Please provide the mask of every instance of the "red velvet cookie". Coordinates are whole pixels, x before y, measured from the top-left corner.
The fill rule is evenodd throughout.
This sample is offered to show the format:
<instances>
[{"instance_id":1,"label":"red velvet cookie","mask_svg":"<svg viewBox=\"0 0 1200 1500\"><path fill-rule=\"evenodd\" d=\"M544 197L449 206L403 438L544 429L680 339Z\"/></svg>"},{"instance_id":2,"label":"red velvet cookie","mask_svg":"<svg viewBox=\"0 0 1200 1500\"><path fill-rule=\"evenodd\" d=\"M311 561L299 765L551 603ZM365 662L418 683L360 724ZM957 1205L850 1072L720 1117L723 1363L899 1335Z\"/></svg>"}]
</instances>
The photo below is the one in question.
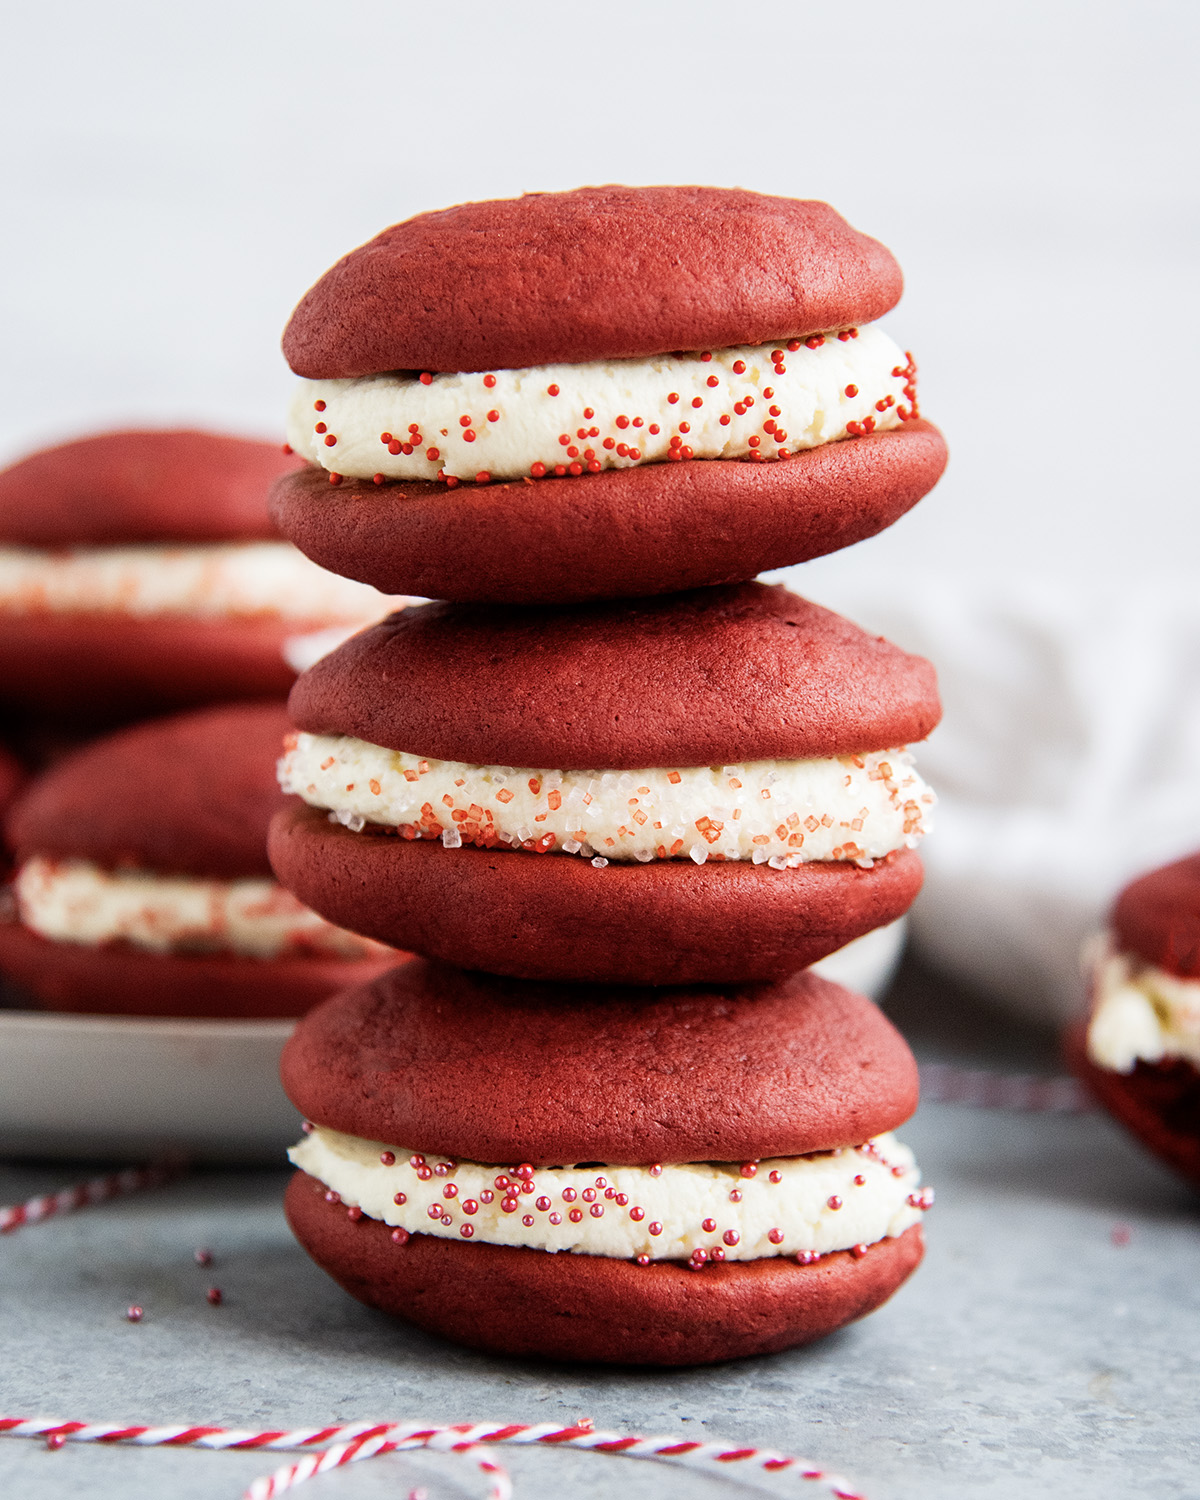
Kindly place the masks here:
<instances>
[{"instance_id":1,"label":"red velvet cookie","mask_svg":"<svg viewBox=\"0 0 1200 1500\"><path fill-rule=\"evenodd\" d=\"M857 232L826 203L774 197L738 189L674 186L635 188L616 185L458 205L392 226L339 261L300 301L283 336L284 355L297 375L343 378L399 369L465 371L611 359L761 342L874 320L893 308L903 290L900 268L883 245Z\"/></svg>"},{"instance_id":2,"label":"red velvet cookie","mask_svg":"<svg viewBox=\"0 0 1200 1500\"><path fill-rule=\"evenodd\" d=\"M480 1243L460 1243L416 1234L399 1250L385 1224L372 1219L350 1220L341 1204L329 1204L323 1183L297 1171L288 1186L284 1207L294 1234L315 1262L355 1299L458 1343L500 1355L625 1365L689 1366L772 1353L813 1342L872 1312L890 1298L919 1265L924 1249L920 1224L870 1246L862 1256L841 1250L805 1267L785 1258L708 1266L699 1274L677 1261L640 1266L630 1261Z\"/></svg>"},{"instance_id":3,"label":"red velvet cookie","mask_svg":"<svg viewBox=\"0 0 1200 1500\"><path fill-rule=\"evenodd\" d=\"M856 811L896 768L872 755L928 734L940 712L931 666L780 588L751 584L654 600L557 610L431 605L408 611L356 637L300 678L289 705L296 724L318 736L352 736L364 745L302 740L285 762L294 789L310 804L278 815L270 841L272 863L283 884L332 921L427 955L515 977L657 984L777 979L905 912L922 878L906 818L868 857L849 832L823 853L812 844L835 819L821 804L787 789L788 764L765 772L766 762L824 761L838 784L861 778L838 826L850 830ZM744 761L759 778L738 811L689 812L689 827L654 822L654 798L693 774L677 767L714 767L730 788L743 788ZM593 792L573 805L549 786L558 772L590 769L597 788L624 775L632 793L619 832L542 833L551 814L586 822ZM460 773L434 763L433 775L455 780L432 792L412 821L372 810L387 781L387 753L374 747L471 764ZM513 792L490 782L447 813L468 772L487 767L534 768L512 773L518 790L539 793L526 828L504 835ZM414 758L397 784L403 797L432 765ZM771 825L750 841L754 818Z\"/></svg>"},{"instance_id":4,"label":"red velvet cookie","mask_svg":"<svg viewBox=\"0 0 1200 1500\"><path fill-rule=\"evenodd\" d=\"M753 583L656 599L607 603L572 609L512 609L431 604L405 610L360 633L301 676L288 701L296 727L318 733L345 734L393 749L481 764L571 768L637 768L850 754L925 739L941 717L935 674L930 663L777 586Z\"/></svg>"},{"instance_id":5,"label":"red velvet cookie","mask_svg":"<svg viewBox=\"0 0 1200 1500\"><path fill-rule=\"evenodd\" d=\"M265 502L272 481L300 465L278 445L198 431L135 430L106 433L35 452L0 473L0 544L42 548L118 545L152 541L201 542L267 539L276 536Z\"/></svg>"},{"instance_id":6,"label":"red velvet cookie","mask_svg":"<svg viewBox=\"0 0 1200 1500\"><path fill-rule=\"evenodd\" d=\"M815 862L780 871L744 862L695 865L690 859L610 865L602 871L568 854L543 856L504 849L446 848L436 842L412 841L333 826L321 810L291 806L276 816L268 839L272 864L283 885L329 921L398 947L452 963L527 979L658 985L759 982L780 979L905 914L920 890L923 872L918 855L907 850L866 870L851 862Z\"/></svg>"},{"instance_id":7,"label":"red velvet cookie","mask_svg":"<svg viewBox=\"0 0 1200 1500\"><path fill-rule=\"evenodd\" d=\"M283 656L285 642L304 633L370 617L370 603L347 619L346 606L315 598L311 613L294 610L304 583L322 577L280 540L268 513L270 483L298 466L278 445L194 431L129 431L103 434L35 453L0 474L0 708L97 731L132 718L207 702L285 695L296 675ZM256 586L253 568L237 562L242 546L269 543L288 565L260 563Z\"/></svg>"},{"instance_id":8,"label":"red velvet cookie","mask_svg":"<svg viewBox=\"0 0 1200 1500\"><path fill-rule=\"evenodd\" d=\"M226 880L270 876L265 839L272 815L287 804L274 773L283 738L291 727L286 708L277 702L211 707L130 727L84 746L33 781L7 820L7 839L19 861L38 855L58 859L80 859L111 869L121 867Z\"/></svg>"},{"instance_id":9,"label":"red velvet cookie","mask_svg":"<svg viewBox=\"0 0 1200 1500\"><path fill-rule=\"evenodd\" d=\"M1174 1051L1171 1038L1179 1035L1170 1012L1181 1003L1172 980L1195 989L1189 1006L1185 1000L1179 1030L1189 1034L1195 1030L1190 1011L1200 1004L1200 855L1194 855L1152 871L1128 884L1118 896L1111 916L1112 948L1097 958L1091 993L1092 1017L1068 1031L1066 1045L1069 1064L1105 1108L1153 1152L1200 1187L1200 1073L1190 1056ZM1114 984L1144 991L1162 1026L1163 1056L1152 1058L1137 1056L1128 1072L1100 1065L1087 1049L1088 1030L1096 1023L1108 991ZM1167 994L1155 980L1155 970L1166 976ZM1105 985L1109 965L1120 966Z\"/></svg>"},{"instance_id":10,"label":"red velvet cookie","mask_svg":"<svg viewBox=\"0 0 1200 1500\"><path fill-rule=\"evenodd\" d=\"M284 655L285 643L305 630L305 623L271 618L232 620L188 618L137 618L114 614L53 614L5 615L0 611L0 700L14 709L96 731L145 714L215 702L272 697L282 700L297 677Z\"/></svg>"},{"instance_id":11,"label":"red velvet cookie","mask_svg":"<svg viewBox=\"0 0 1200 1500\"><path fill-rule=\"evenodd\" d=\"M775 1166L850 1149L848 1169L895 1180L869 1139L904 1122L917 1102L916 1066L903 1040L871 1002L806 972L771 987L696 987L665 998L652 990L521 984L416 961L319 1007L302 1021L283 1052L282 1077L290 1099L320 1128L421 1152L412 1162L446 1185L434 1195L462 1220L453 1238L388 1227L360 1197L299 1171L288 1192L287 1211L294 1231L317 1262L358 1298L463 1343L499 1352L624 1363L690 1364L776 1350L809 1341L873 1309L893 1292L921 1259L921 1230L906 1219L897 1236L801 1256L778 1249L784 1230L764 1238L762 1254L736 1260L731 1250L681 1260L538 1248L491 1241L462 1175L472 1163L523 1163L522 1167L487 1166L485 1181L516 1185L512 1210L533 1230L562 1198L576 1222L609 1217L640 1226L647 1215L611 1184L632 1187L621 1168L656 1163L640 1183L664 1182L667 1203L695 1201L671 1184L679 1163L731 1163L718 1195L732 1216L752 1190L786 1196L794 1189ZM576 1161L607 1173L578 1198L570 1189L548 1199L556 1164ZM707 1221L696 1229L720 1248L740 1241ZM396 1155L374 1145L362 1159L389 1167ZM648 1230L668 1242L680 1227L669 1220ZM890 1191L903 1204L906 1181Z\"/></svg>"},{"instance_id":12,"label":"red velvet cookie","mask_svg":"<svg viewBox=\"0 0 1200 1500\"><path fill-rule=\"evenodd\" d=\"M443 483L416 481L383 485L346 479L332 492L325 472L311 467L283 477L272 491L272 511L280 530L319 565L392 593L515 604L557 603L649 595L736 581L839 550L886 529L935 485L947 462L946 445L937 428L916 420L897 430L801 451L779 462L660 464L530 483L521 481L448 489Z\"/></svg>"},{"instance_id":13,"label":"red velvet cookie","mask_svg":"<svg viewBox=\"0 0 1200 1500\"><path fill-rule=\"evenodd\" d=\"M1117 945L1160 969L1184 979L1200 979L1200 853L1160 868L1132 882L1122 891L1113 909L1112 924Z\"/></svg>"},{"instance_id":14,"label":"red velvet cookie","mask_svg":"<svg viewBox=\"0 0 1200 1500\"><path fill-rule=\"evenodd\" d=\"M276 782L275 764L288 723L286 710L275 702L211 708L126 729L68 755L31 783L10 811L5 832L19 866L14 885L20 915L0 925L0 969L51 1009L156 1015L296 1015L345 984L369 977L397 960L395 953L333 935L272 881L264 844L270 818L287 803ZM258 957L253 929L263 919L275 923L275 950ZM169 883L173 876L214 883L198 896L181 895ZM85 925L76 937L68 935L75 908ZM240 896L231 882L260 882Z\"/></svg>"},{"instance_id":15,"label":"red velvet cookie","mask_svg":"<svg viewBox=\"0 0 1200 1500\"><path fill-rule=\"evenodd\" d=\"M898 1032L872 1002L806 970L773 985L693 986L668 993L633 987L533 983L487 976L417 959L324 1004L306 1017L285 1048L281 1066L284 1089L304 1116L346 1134L419 1146L423 1150L485 1162L528 1161L540 1165L596 1159L612 1165L657 1161L731 1161L805 1154L857 1143L902 1124L917 1108L917 1066Z\"/></svg>"}]
</instances>

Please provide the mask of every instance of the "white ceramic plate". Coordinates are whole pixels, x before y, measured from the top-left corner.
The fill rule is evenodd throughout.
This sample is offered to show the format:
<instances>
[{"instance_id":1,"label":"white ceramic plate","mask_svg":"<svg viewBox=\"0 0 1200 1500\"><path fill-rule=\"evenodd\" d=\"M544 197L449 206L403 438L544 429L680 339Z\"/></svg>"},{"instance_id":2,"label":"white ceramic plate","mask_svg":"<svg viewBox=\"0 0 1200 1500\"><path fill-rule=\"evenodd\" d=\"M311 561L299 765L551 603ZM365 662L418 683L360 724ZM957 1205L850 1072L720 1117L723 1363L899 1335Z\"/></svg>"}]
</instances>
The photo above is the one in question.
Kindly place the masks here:
<instances>
[{"instance_id":1,"label":"white ceramic plate","mask_svg":"<svg viewBox=\"0 0 1200 1500\"><path fill-rule=\"evenodd\" d=\"M293 1022L110 1017L0 1009L0 1155L102 1160L142 1159L165 1151L181 1151L201 1161L278 1162L299 1133L299 1117L278 1082L279 1055ZM890 981L904 945L903 920L857 940L815 966L823 975L878 999Z\"/></svg>"}]
</instances>

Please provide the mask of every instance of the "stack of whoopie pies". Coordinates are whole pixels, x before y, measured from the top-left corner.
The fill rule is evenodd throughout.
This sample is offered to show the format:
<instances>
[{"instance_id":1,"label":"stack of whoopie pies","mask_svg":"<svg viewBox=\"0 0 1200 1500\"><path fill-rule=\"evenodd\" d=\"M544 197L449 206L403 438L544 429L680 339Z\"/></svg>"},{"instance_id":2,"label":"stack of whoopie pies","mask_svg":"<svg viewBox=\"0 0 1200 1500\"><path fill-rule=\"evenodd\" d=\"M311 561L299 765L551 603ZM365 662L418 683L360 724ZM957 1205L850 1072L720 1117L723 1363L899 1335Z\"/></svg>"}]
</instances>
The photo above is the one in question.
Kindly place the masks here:
<instances>
[{"instance_id":1,"label":"stack of whoopie pies","mask_svg":"<svg viewBox=\"0 0 1200 1500\"><path fill-rule=\"evenodd\" d=\"M920 1261L924 1192L911 1155L890 1134L916 1107L916 1067L903 1041L873 1005L805 967L907 910L921 883L917 845L932 801L905 747L931 731L941 711L930 664L753 575L854 543L892 523L937 481L946 459L940 434L917 414L914 363L875 325L902 290L895 260L825 205L715 189L612 187L463 206L398 224L343 259L300 302L283 341L300 386L288 438L310 465L277 481L273 510L280 529L320 564L388 590L442 598L382 621L319 662L296 683L281 783L300 800L273 819L270 856L281 882L332 923L423 955L313 1010L284 1051L284 1085L309 1122L287 1201L292 1228L317 1262L360 1299L479 1348L559 1357L673 1365L776 1350L816 1337L880 1305Z\"/></svg>"}]
</instances>

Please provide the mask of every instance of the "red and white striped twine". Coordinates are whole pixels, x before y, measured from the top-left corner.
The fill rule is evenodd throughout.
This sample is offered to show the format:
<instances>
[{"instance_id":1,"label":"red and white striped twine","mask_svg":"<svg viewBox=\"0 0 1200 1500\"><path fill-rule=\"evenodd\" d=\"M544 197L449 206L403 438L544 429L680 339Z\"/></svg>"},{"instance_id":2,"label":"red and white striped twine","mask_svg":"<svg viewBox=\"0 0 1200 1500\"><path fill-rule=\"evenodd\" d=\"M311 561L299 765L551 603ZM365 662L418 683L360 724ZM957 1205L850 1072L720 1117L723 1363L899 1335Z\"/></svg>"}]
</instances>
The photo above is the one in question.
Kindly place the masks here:
<instances>
[{"instance_id":1,"label":"red and white striped twine","mask_svg":"<svg viewBox=\"0 0 1200 1500\"><path fill-rule=\"evenodd\" d=\"M492 1483L491 1500L508 1500L512 1488L506 1472L492 1459L472 1453L484 1443L568 1448L710 1469L730 1464L764 1473L783 1472L821 1486L833 1500L866 1500L847 1481L809 1461L772 1450L724 1443L690 1441L668 1436L644 1437L596 1430L586 1419L570 1425L500 1423L433 1425L417 1423L357 1424L260 1432L207 1426L158 1426L103 1424L0 1417L0 1435L41 1438L56 1447L65 1442L126 1443L141 1446L192 1447L215 1449L279 1451L321 1448L255 1482L244 1492L244 1500L271 1500L318 1474L367 1458L420 1448L471 1455Z\"/></svg>"},{"instance_id":2,"label":"red and white striped twine","mask_svg":"<svg viewBox=\"0 0 1200 1500\"><path fill-rule=\"evenodd\" d=\"M0 1234L9 1233L20 1227L130 1193L162 1185L178 1175L182 1168L178 1163L163 1163L137 1168L132 1168L92 1179L52 1194L34 1198L24 1203L0 1208Z\"/></svg>"},{"instance_id":3,"label":"red and white striped twine","mask_svg":"<svg viewBox=\"0 0 1200 1500\"><path fill-rule=\"evenodd\" d=\"M920 1067L921 1096L923 1101L953 1103L982 1108L997 1108L1040 1113L1080 1113L1096 1108L1089 1094L1074 1078L1065 1075L1047 1076L967 1068L941 1063L926 1063Z\"/></svg>"}]
</instances>

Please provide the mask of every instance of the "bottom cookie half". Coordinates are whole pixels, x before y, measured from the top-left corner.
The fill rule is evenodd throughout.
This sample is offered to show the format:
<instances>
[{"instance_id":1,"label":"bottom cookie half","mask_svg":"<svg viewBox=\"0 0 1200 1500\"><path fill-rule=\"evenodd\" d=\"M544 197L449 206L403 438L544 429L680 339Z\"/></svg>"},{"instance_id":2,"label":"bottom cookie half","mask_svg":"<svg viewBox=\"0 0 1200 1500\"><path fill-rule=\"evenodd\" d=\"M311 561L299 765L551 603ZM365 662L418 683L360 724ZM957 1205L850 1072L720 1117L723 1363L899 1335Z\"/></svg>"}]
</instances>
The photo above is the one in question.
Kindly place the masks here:
<instances>
[{"instance_id":1,"label":"bottom cookie half","mask_svg":"<svg viewBox=\"0 0 1200 1500\"><path fill-rule=\"evenodd\" d=\"M1200 1188L1200 1072L1186 1059L1165 1059L1157 1064L1138 1060L1132 1072L1124 1073L1098 1067L1087 1056L1085 1023L1070 1028L1065 1039L1065 1051L1069 1067L1106 1110L1160 1158Z\"/></svg>"},{"instance_id":2,"label":"bottom cookie half","mask_svg":"<svg viewBox=\"0 0 1200 1500\"><path fill-rule=\"evenodd\" d=\"M629 1261L412 1235L399 1245L386 1224L366 1217L351 1218L343 1205L327 1202L323 1183L298 1171L288 1186L285 1207L293 1232L318 1265L357 1299L464 1345L507 1355L634 1365L693 1365L774 1352L813 1341L870 1312L886 1301L919 1264L924 1250L920 1225L870 1246L862 1255L840 1250L806 1266L783 1257L707 1266L698 1272L671 1261L641 1266Z\"/></svg>"},{"instance_id":3,"label":"bottom cookie half","mask_svg":"<svg viewBox=\"0 0 1200 1500\"><path fill-rule=\"evenodd\" d=\"M0 972L50 1010L90 1014L225 1018L297 1018L336 991L366 982L408 956L400 953L359 960L316 957L261 959L224 954L158 954L116 945L100 947L50 941L13 920L0 921Z\"/></svg>"}]
</instances>

